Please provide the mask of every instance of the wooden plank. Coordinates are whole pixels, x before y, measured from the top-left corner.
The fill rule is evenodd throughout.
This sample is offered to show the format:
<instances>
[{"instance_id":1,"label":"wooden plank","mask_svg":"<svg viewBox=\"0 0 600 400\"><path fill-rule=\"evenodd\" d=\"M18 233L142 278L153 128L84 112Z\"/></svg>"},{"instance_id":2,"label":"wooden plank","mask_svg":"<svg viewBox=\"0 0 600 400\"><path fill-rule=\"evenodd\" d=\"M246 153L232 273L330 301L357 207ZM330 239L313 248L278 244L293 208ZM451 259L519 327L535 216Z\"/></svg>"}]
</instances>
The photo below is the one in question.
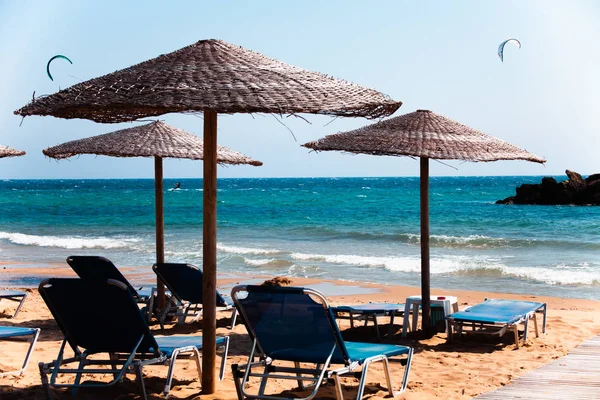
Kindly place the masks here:
<instances>
[{"instance_id":1,"label":"wooden plank","mask_svg":"<svg viewBox=\"0 0 600 400\"><path fill-rule=\"evenodd\" d=\"M536 370L516 378L509 384L497 390L474 397L481 400L495 400L499 399L506 400L528 399L535 400L566 399L600 399L600 335L571 350L567 356L556 360Z\"/></svg>"}]
</instances>

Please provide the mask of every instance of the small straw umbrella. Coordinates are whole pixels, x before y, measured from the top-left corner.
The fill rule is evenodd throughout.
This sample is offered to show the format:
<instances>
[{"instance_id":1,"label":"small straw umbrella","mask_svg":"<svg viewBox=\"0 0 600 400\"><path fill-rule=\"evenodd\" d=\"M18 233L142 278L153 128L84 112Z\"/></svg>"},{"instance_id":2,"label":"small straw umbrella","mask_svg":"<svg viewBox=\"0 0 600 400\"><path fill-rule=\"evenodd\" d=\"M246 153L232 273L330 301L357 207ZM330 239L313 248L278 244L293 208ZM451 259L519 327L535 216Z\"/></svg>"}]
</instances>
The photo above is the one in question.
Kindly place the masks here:
<instances>
[{"instance_id":1,"label":"small straw umbrella","mask_svg":"<svg viewBox=\"0 0 600 400\"><path fill-rule=\"evenodd\" d=\"M208 395L216 391L215 373L216 349L216 165L217 113L271 113L276 115L306 113L336 116L379 118L393 114L402 104L377 91L319 73L292 66L238 46L219 40L210 39L201 41L176 51L109 74L80 83L49 96L37 98L14 113L18 115L50 115L61 118L80 118L103 122L121 122L173 112L204 112L205 157L204 161L203 254L203 302L205 311L203 315L202 391Z\"/></svg>"},{"instance_id":2,"label":"small straw umbrella","mask_svg":"<svg viewBox=\"0 0 600 400\"><path fill-rule=\"evenodd\" d=\"M9 146L0 145L0 158L14 157L18 156L22 156L26 154L25 151L18 150L8 147Z\"/></svg>"},{"instance_id":3,"label":"small straw umbrella","mask_svg":"<svg viewBox=\"0 0 600 400\"><path fill-rule=\"evenodd\" d=\"M423 329L428 336L432 334L429 317L430 313L429 204L429 159L448 160L461 160L477 162L485 162L501 160L523 160L540 163L545 163L544 159L517 147L428 110L419 110L415 112L388 119L353 131L329 135L321 139L304 144L303 146L317 151L328 151L333 150L359 154L420 157L420 165L421 278Z\"/></svg>"},{"instance_id":4,"label":"small straw umbrella","mask_svg":"<svg viewBox=\"0 0 600 400\"><path fill-rule=\"evenodd\" d=\"M48 148L42 151L46 156L57 159L65 159L75 155L85 154L102 155L117 157L154 157L155 163L156 252L156 263L164 263L164 219L163 186L163 158L178 158L200 160L204 159L204 144L203 139L185 131L171 126L160 121L156 121L151 123L92 137L71 141ZM247 164L255 166L261 166L262 162L254 160L223 146L217 146L217 163L226 164ZM157 277L157 301L159 309L164 307L164 285Z\"/></svg>"}]
</instances>

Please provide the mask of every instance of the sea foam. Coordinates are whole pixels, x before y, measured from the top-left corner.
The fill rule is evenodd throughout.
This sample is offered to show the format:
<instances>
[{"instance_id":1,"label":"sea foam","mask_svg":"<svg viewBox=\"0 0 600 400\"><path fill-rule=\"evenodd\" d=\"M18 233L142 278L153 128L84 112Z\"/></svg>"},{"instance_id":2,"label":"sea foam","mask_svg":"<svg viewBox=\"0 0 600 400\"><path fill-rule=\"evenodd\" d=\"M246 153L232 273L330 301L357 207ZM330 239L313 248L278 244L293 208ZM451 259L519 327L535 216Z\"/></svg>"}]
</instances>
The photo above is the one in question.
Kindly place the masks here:
<instances>
[{"instance_id":1,"label":"sea foam","mask_svg":"<svg viewBox=\"0 0 600 400\"><path fill-rule=\"evenodd\" d=\"M69 249L90 249L94 248L101 249L111 249L131 247L132 244L140 241L139 239L129 238L121 238L117 239L102 237L89 238L72 236L66 236L62 237L56 236L45 236L8 232L0 232L0 239L8 240L11 243L19 245L46 247L55 247Z\"/></svg>"}]
</instances>

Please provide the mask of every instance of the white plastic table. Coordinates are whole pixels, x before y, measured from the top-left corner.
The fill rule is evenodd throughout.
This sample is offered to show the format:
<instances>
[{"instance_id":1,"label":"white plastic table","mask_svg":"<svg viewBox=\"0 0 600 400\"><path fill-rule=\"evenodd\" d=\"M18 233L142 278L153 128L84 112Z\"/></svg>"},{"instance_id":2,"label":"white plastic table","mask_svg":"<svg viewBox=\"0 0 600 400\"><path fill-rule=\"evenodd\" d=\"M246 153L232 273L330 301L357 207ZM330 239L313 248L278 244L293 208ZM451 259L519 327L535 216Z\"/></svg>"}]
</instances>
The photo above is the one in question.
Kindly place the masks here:
<instances>
[{"instance_id":1,"label":"white plastic table","mask_svg":"<svg viewBox=\"0 0 600 400\"><path fill-rule=\"evenodd\" d=\"M419 308L422 302L421 296L419 295L407 297L405 302L404 319L402 331L402 337L406 337L407 333L407 328L409 328L409 315L412 306L413 316L412 327L416 330L419 314ZM458 304L457 297L453 296L432 295L430 298L430 305L439 305L443 307L444 311L444 318L454 312L458 312ZM446 319L446 333L448 334L449 330L449 326Z\"/></svg>"}]
</instances>

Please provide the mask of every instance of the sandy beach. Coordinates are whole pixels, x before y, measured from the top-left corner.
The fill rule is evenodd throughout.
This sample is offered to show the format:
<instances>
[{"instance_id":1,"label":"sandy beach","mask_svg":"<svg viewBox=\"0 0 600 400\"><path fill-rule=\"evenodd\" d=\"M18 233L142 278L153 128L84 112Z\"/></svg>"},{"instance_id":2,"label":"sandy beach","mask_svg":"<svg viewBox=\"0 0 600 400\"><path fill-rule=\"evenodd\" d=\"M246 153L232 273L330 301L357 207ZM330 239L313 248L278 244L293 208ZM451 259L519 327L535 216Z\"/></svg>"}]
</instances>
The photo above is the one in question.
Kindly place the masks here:
<instances>
[{"instance_id":1,"label":"sandy beach","mask_svg":"<svg viewBox=\"0 0 600 400\"><path fill-rule=\"evenodd\" d=\"M399 398L410 399L466 399L508 384L512 379L564 355L572 348L600 332L600 302L597 301L483 292L433 289L431 293L458 297L460 310L488 298L498 298L545 302L548 306L547 333L536 338L531 325L528 342L516 349L510 333L502 337L471 338L447 343L445 333L439 333L429 340L420 340L410 333L407 338L401 338L401 321L395 322L393 338L384 337L383 342L414 346L415 352L407 390ZM36 289L26 289L30 295L17 319L7 319L14 309L9 302L0 303L1 325L42 328L42 332L29 366L23 376L6 376L0 378L0 399L37 399L43 397L37 365L41 361L49 362L57 355L62 336ZM193 361L183 360L178 363L170 399L235 399L236 395L230 368L232 363L244 363L247 357L250 343L244 326L238 323L233 331L227 328L230 312L218 313L218 335L229 335L231 342L225 379L217 383L217 393L213 395L201 395L201 383L196 379ZM328 298L332 305L357 304L372 302L403 302L407 296L420 293L417 287L381 285L341 281L322 281L294 278L292 285L297 286L334 288ZM132 399L140 397L131 375L125 382L109 389L84 389L79 393L78 398L88 399L107 398ZM167 369L163 365L144 368L146 384L150 398L159 399ZM365 393L367 398L387 398L383 370L376 363L369 371L368 382ZM21 343L2 341L0 345L0 370L17 364L26 347ZM374 341L375 333L372 325L350 328L348 320L338 322L346 339L357 341ZM167 325L162 334L201 334L201 321L180 326ZM295 397L299 395L291 382L272 380L270 384L271 392ZM343 380L346 397L351 398L356 395L358 379L346 376ZM67 267L55 267L40 272L40 276L71 275ZM333 385L324 385L316 398L335 398ZM72 398L71 393L64 390L52 390L56 398ZM219 287L228 288L240 281L229 279L219 280ZM392 362L391 367L397 383L400 383L400 366ZM380 327L382 334L388 330L388 318L380 318ZM161 333L157 323L150 326L157 334ZM3 273L18 273L9 266Z\"/></svg>"}]
</instances>

